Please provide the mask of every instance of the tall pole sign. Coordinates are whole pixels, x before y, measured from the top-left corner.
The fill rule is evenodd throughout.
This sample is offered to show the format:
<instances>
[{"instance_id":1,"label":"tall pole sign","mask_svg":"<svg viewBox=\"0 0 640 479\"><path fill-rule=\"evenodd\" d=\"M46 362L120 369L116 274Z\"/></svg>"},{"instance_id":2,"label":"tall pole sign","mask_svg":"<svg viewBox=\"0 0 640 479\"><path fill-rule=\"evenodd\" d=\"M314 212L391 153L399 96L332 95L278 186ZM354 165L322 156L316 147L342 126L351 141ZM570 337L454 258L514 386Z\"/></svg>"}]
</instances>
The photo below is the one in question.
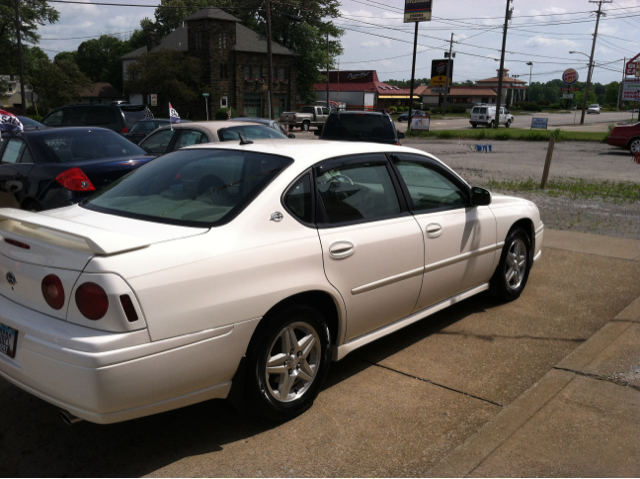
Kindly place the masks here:
<instances>
[{"instance_id":1,"label":"tall pole sign","mask_svg":"<svg viewBox=\"0 0 640 479\"><path fill-rule=\"evenodd\" d=\"M414 44L411 81L410 86L410 99L408 119L408 130L411 130L415 75L415 69L417 49L418 26L420 21L431 21L432 0L405 0L405 8L404 23L415 22Z\"/></svg>"}]
</instances>

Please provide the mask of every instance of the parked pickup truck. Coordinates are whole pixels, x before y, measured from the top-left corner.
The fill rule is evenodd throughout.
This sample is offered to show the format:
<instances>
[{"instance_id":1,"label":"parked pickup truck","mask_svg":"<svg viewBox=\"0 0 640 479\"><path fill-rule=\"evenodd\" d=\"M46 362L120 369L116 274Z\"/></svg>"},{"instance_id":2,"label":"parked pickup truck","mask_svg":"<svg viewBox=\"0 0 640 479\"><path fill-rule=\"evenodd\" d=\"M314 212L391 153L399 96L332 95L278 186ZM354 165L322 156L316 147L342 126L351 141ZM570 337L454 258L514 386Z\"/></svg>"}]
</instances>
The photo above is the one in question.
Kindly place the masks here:
<instances>
[{"instance_id":1,"label":"parked pickup truck","mask_svg":"<svg viewBox=\"0 0 640 479\"><path fill-rule=\"evenodd\" d=\"M310 127L314 126L321 130L329 114L329 110L327 107L317 106L302 106L298 112L285 112L281 113L280 118L281 123L287 124L289 128L298 127L305 131L309 131Z\"/></svg>"}]
</instances>

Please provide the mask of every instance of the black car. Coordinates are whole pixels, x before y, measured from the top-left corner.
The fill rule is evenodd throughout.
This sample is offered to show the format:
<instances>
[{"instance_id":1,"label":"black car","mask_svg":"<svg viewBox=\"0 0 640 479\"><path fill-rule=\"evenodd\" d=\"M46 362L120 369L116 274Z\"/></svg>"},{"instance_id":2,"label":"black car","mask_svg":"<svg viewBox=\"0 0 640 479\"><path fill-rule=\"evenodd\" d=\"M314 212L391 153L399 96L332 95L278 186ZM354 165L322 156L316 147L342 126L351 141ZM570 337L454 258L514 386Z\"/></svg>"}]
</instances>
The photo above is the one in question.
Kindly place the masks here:
<instances>
[{"instance_id":1,"label":"black car","mask_svg":"<svg viewBox=\"0 0 640 479\"><path fill-rule=\"evenodd\" d=\"M385 143L400 145L400 140L405 137L404 133L397 131L391 118L385 111L359 110L332 110L321 132L315 132L323 140L354 141L359 141Z\"/></svg>"},{"instance_id":2,"label":"black car","mask_svg":"<svg viewBox=\"0 0 640 479\"><path fill-rule=\"evenodd\" d=\"M30 118L25 116L17 116L17 119L22 123L24 130L36 130L42 128L46 128L45 125Z\"/></svg>"},{"instance_id":3,"label":"black car","mask_svg":"<svg viewBox=\"0 0 640 479\"><path fill-rule=\"evenodd\" d=\"M108 104L94 104L92 105L76 105L60 107L54 110L43 118L41 122L46 126L51 127L94 126L103 127L122 134L127 133L131 130L136 123L146 118L145 105L136 105L122 104L118 105Z\"/></svg>"},{"instance_id":4,"label":"black car","mask_svg":"<svg viewBox=\"0 0 640 479\"><path fill-rule=\"evenodd\" d=\"M110 130L99 128L78 127L74 128L51 128L14 133L3 133L0 145L0 207L14 207L34 211L72 205L154 158L136 145Z\"/></svg>"},{"instance_id":5,"label":"black car","mask_svg":"<svg viewBox=\"0 0 640 479\"><path fill-rule=\"evenodd\" d=\"M399 115L398 114L397 121L399 122L408 121L409 117L409 113L408 111ZM413 110L412 113L412 117L420 116L424 116L427 114L422 110Z\"/></svg>"},{"instance_id":6,"label":"black car","mask_svg":"<svg viewBox=\"0 0 640 479\"><path fill-rule=\"evenodd\" d=\"M147 120L141 120L132 127L129 132L123 134L124 137L136 144L137 144L148 135L157 129L170 124L170 119L149 119ZM181 119L180 123L186 123L191 122L188 120Z\"/></svg>"}]
</instances>

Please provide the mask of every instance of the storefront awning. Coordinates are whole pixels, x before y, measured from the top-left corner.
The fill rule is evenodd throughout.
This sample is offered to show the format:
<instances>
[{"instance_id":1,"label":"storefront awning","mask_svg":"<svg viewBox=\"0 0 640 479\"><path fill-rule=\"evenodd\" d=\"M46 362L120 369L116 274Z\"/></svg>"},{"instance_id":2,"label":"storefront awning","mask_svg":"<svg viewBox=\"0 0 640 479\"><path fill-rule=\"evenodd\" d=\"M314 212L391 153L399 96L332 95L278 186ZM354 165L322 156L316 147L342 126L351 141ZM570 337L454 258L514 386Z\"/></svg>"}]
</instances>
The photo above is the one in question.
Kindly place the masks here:
<instances>
[{"instance_id":1,"label":"storefront awning","mask_svg":"<svg viewBox=\"0 0 640 479\"><path fill-rule=\"evenodd\" d=\"M379 99L410 99L410 95L378 95ZM414 98L418 98L415 94L414 97Z\"/></svg>"}]
</instances>

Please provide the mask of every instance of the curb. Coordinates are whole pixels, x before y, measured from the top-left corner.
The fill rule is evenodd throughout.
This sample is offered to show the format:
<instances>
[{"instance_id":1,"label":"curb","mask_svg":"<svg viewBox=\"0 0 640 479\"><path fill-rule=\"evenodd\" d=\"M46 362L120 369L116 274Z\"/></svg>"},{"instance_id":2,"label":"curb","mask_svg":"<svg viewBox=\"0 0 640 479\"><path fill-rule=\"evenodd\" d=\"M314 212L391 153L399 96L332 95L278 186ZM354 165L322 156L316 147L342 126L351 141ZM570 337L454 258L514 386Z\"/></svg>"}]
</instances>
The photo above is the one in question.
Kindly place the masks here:
<instances>
[{"instance_id":1,"label":"curb","mask_svg":"<svg viewBox=\"0 0 640 479\"><path fill-rule=\"evenodd\" d=\"M577 376L573 372L553 368L528 390L508 406L493 419L427 472L430 477L462 477L468 475L562 390ZM557 368L578 370L588 365L613 342L635 324L640 322L640 298L637 298L614 318L574 351L557 364Z\"/></svg>"}]
</instances>

